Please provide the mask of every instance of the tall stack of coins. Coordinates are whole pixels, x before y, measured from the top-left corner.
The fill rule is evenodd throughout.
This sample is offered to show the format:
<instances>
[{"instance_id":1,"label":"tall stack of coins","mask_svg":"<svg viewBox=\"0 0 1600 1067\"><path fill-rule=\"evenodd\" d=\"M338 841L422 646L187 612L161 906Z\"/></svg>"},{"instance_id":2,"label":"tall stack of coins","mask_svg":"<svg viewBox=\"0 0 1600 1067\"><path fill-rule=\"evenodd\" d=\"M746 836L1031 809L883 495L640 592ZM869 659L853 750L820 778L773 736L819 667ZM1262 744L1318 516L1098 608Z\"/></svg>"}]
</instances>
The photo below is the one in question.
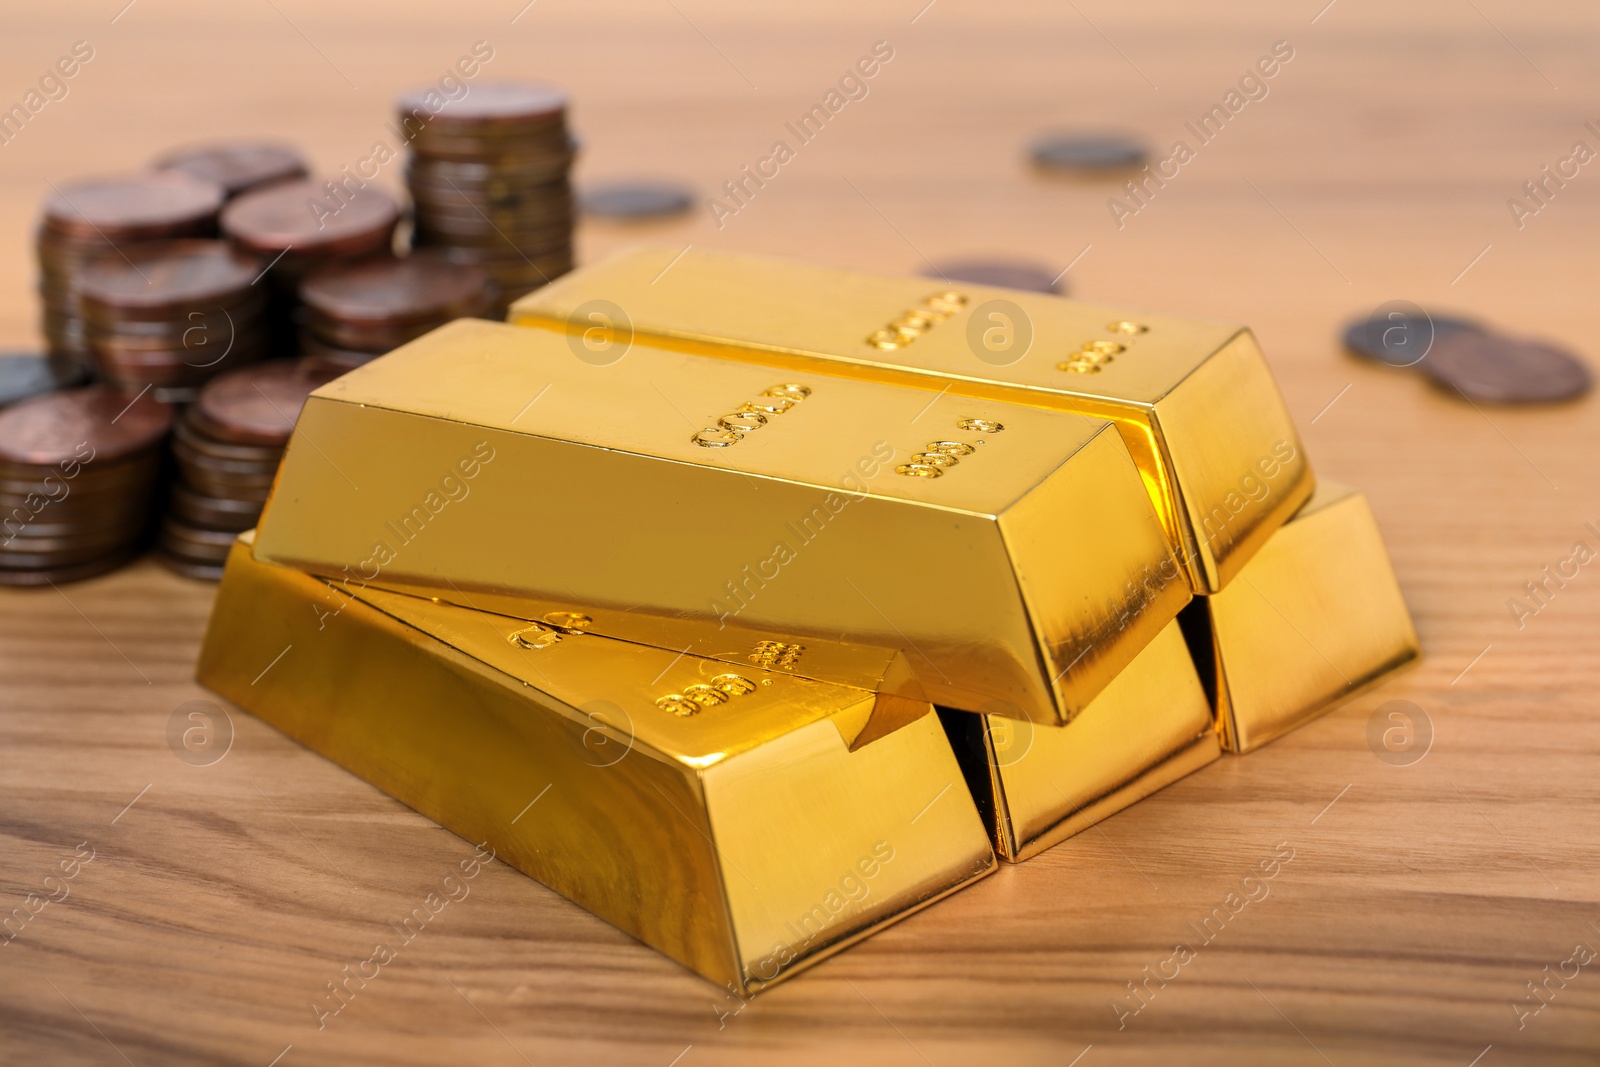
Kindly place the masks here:
<instances>
[{"instance_id":1,"label":"tall stack of coins","mask_svg":"<svg viewBox=\"0 0 1600 1067\"><path fill-rule=\"evenodd\" d=\"M255 284L266 263L222 241L197 239L145 245L127 250L124 257L103 259L84 271L80 291L91 349L102 379L135 392L148 385L156 388L157 398L171 402L188 401L203 382L226 370L265 356L269 342L266 324L267 290Z\"/></svg>"},{"instance_id":2,"label":"tall stack of coins","mask_svg":"<svg viewBox=\"0 0 1600 1067\"><path fill-rule=\"evenodd\" d=\"M256 189L286 181L306 178L309 172L304 159L296 149L278 143L246 141L194 146L174 150L157 159L153 165L157 170L175 170L222 186L230 199Z\"/></svg>"},{"instance_id":3,"label":"tall stack of coins","mask_svg":"<svg viewBox=\"0 0 1600 1067\"><path fill-rule=\"evenodd\" d=\"M143 545L159 484L163 443L173 422L172 408L147 396L130 397L101 386L89 386L34 398L0 411L0 585L42 585L86 578L113 569L134 556Z\"/></svg>"},{"instance_id":4,"label":"tall stack of coins","mask_svg":"<svg viewBox=\"0 0 1600 1067\"><path fill-rule=\"evenodd\" d=\"M436 253L421 251L401 259L378 259L327 268L302 283L301 350L305 354L349 366L369 360L459 317L481 317L490 311L492 288L487 273L477 265L452 263Z\"/></svg>"},{"instance_id":5,"label":"tall stack of coins","mask_svg":"<svg viewBox=\"0 0 1600 1067\"><path fill-rule=\"evenodd\" d=\"M431 89L406 93L399 99L400 121L414 137L407 178L415 212L415 244L447 250L452 259L482 264L499 290L497 311L503 312L511 300L572 269L573 198L568 176L576 152L565 123L566 95L559 90L538 85L486 84L434 114L424 103Z\"/></svg>"},{"instance_id":6,"label":"tall stack of coins","mask_svg":"<svg viewBox=\"0 0 1600 1067\"><path fill-rule=\"evenodd\" d=\"M310 392L342 371L310 360L273 360L226 373L207 383L174 429L172 448L178 475L171 487L168 513L160 532L158 546L161 560L176 572L200 579L218 580L228 551L238 533L256 525L299 412Z\"/></svg>"},{"instance_id":7,"label":"tall stack of coins","mask_svg":"<svg viewBox=\"0 0 1600 1067\"><path fill-rule=\"evenodd\" d=\"M46 201L36 244L41 273L40 288L44 303L43 329L52 355L88 367L91 360L90 345L78 295L80 276L98 257L121 257L136 243L170 238L211 236L225 195L220 186L177 172L161 172L143 175L81 181L57 187Z\"/></svg>"}]
</instances>

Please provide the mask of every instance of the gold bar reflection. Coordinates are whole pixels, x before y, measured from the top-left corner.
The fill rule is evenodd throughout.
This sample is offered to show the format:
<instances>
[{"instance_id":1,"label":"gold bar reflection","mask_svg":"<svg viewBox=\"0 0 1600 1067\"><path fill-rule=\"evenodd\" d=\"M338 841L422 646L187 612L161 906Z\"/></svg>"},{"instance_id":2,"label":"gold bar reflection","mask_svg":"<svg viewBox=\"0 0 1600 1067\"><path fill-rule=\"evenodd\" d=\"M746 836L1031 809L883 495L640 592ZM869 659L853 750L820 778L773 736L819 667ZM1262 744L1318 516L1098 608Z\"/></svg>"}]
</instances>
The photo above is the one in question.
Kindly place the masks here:
<instances>
[{"instance_id":1,"label":"gold bar reflection","mask_svg":"<svg viewBox=\"0 0 1600 1067\"><path fill-rule=\"evenodd\" d=\"M1207 594L1225 587L1240 567L1309 496L1314 483L1297 432L1257 344L1248 329L981 286L854 273L775 259L692 248L639 247L568 275L512 304L510 322L571 332L577 342L604 349L632 339L810 374L824 373L948 390L952 395L1036 405L1113 420L1122 432L1172 544L1177 547L1194 591Z\"/></svg>"},{"instance_id":2,"label":"gold bar reflection","mask_svg":"<svg viewBox=\"0 0 1600 1067\"><path fill-rule=\"evenodd\" d=\"M1372 511L1360 492L1323 481L1310 502L1270 540L1223 593L1197 600L1182 619L1213 690L1225 748L1246 753L1288 733L1419 657L1418 639Z\"/></svg>"},{"instance_id":3,"label":"gold bar reflection","mask_svg":"<svg viewBox=\"0 0 1600 1067\"><path fill-rule=\"evenodd\" d=\"M1075 720L1065 727L1044 726L998 714L973 715L965 712L941 711L941 717L998 854L1007 861L1022 861L1111 815L1220 757L1221 749L1211 709L1176 620Z\"/></svg>"},{"instance_id":4,"label":"gold bar reflection","mask_svg":"<svg viewBox=\"0 0 1600 1067\"><path fill-rule=\"evenodd\" d=\"M874 706L870 692L687 656L587 634L532 648L515 640L522 622L370 588L355 597L327 582L253 558L247 533L230 556L197 668L200 682L469 840L489 842L502 859L713 981L750 993L778 981L994 870L994 856L933 710L853 752L846 745ZM699 685L727 693L727 702L683 715L663 707L659 698ZM954 783L953 796L928 806Z\"/></svg>"},{"instance_id":5,"label":"gold bar reflection","mask_svg":"<svg viewBox=\"0 0 1600 1067\"><path fill-rule=\"evenodd\" d=\"M768 368L634 345L622 362L598 366L576 358L561 334L462 319L318 389L301 414L258 533L259 557L330 577L449 597L515 615L517 598L591 605L583 610L635 615L657 644L706 648L737 637L808 645L840 638L903 652L926 696L941 705L977 710L1001 699L1042 723L1070 721L1172 619L1190 596L1121 438L1107 422L1055 411L839 378L778 377ZM730 434L723 447L704 447L706 433Z\"/></svg>"}]
</instances>

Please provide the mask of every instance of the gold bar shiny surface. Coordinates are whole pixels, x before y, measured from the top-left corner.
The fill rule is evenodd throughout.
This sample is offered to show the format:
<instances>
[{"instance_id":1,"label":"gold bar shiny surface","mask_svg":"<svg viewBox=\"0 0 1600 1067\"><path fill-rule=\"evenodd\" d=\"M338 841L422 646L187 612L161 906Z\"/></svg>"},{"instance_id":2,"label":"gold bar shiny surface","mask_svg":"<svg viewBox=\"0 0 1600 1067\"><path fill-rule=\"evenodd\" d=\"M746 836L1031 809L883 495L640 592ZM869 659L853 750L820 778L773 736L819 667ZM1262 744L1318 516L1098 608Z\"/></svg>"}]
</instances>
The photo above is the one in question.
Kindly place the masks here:
<instances>
[{"instance_id":1,"label":"gold bar shiny surface","mask_svg":"<svg viewBox=\"0 0 1600 1067\"><path fill-rule=\"evenodd\" d=\"M622 251L525 296L511 306L510 322L564 331L600 350L630 339L812 374L841 374L949 391L952 395L1037 405L1112 420L1122 432L1195 592L1217 592L1310 495L1314 483L1296 429L1256 342L1247 328L1083 303L1052 296L973 285L855 273L777 259L689 248L646 246Z\"/></svg>"},{"instance_id":2,"label":"gold bar shiny surface","mask_svg":"<svg viewBox=\"0 0 1600 1067\"><path fill-rule=\"evenodd\" d=\"M585 604L659 633L650 643L698 647L712 635L801 644L839 640L902 651L928 699L970 711L1004 700L1034 720L1059 725L1080 712L1191 598L1121 437L1106 421L1039 408L841 378L778 375L771 368L634 345L621 361L600 366L576 357L564 334L461 319L345 375L315 392L302 412L258 531L259 557L321 575L440 596L514 615L516 599Z\"/></svg>"},{"instance_id":3,"label":"gold bar shiny surface","mask_svg":"<svg viewBox=\"0 0 1600 1067\"><path fill-rule=\"evenodd\" d=\"M254 557L247 533L229 558L198 666L200 682L468 840L488 842L502 859L711 980L745 993L760 990L994 870L995 860L981 821L960 787L960 772L931 705L920 718L852 751L847 746L874 707L871 692L713 661L586 634L531 648L516 639L521 621L371 588L357 593ZM685 714L663 707L659 698L700 685L723 692L726 700Z\"/></svg>"},{"instance_id":4,"label":"gold bar shiny surface","mask_svg":"<svg viewBox=\"0 0 1600 1067\"><path fill-rule=\"evenodd\" d=\"M1220 757L1221 749L1212 710L1177 622L1172 623L1069 725L1056 728L994 714L977 715L941 710L941 717L998 854L1007 861L1022 861L1111 815Z\"/></svg>"},{"instance_id":5,"label":"gold bar shiny surface","mask_svg":"<svg viewBox=\"0 0 1600 1067\"><path fill-rule=\"evenodd\" d=\"M1370 506L1358 491L1323 481L1310 502L1270 540L1224 592L1196 600L1182 620L1200 659L1211 651L1202 673L1209 675L1226 749L1246 753L1295 729L1420 657L1419 641Z\"/></svg>"}]
</instances>

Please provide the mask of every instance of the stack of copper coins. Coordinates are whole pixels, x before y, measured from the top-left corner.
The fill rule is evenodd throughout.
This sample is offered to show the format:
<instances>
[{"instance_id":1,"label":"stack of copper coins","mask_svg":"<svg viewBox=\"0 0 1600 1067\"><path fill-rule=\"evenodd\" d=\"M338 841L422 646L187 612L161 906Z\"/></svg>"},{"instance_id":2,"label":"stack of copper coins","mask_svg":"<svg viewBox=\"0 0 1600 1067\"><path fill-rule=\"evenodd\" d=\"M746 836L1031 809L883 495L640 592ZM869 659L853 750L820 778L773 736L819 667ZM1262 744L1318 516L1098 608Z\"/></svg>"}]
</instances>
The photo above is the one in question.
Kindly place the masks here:
<instances>
[{"instance_id":1,"label":"stack of copper coins","mask_svg":"<svg viewBox=\"0 0 1600 1067\"><path fill-rule=\"evenodd\" d=\"M157 159L153 165L157 170L175 170L222 186L230 199L253 190L286 181L306 178L309 172L304 159L296 149L272 142L229 142L189 147L172 151Z\"/></svg>"},{"instance_id":2,"label":"stack of copper coins","mask_svg":"<svg viewBox=\"0 0 1600 1067\"><path fill-rule=\"evenodd\" d=\"M297 287L306 276L335 262L392 254L395 231L401 216L400 205L386 193L372 186L337 186L334 182L288 181L244 194L229 203L221 217L223 234L246 252L263 255L269 263L267 279L275 293L268 317L275 348L286 355L296 351Z\"/></svg>"},{"instance_id":3,"label":"stack of copper coins","mask_svg":"<svg viewBox=\"0 0 1600 1067\"><path fill-rule=\"evenodd\" d=\"M452 263L436 253L422 251L400 259L379 259L328 268L302 282L301 350L305 354L347 367L361 364L457 318L487 315L492 303L492 287L486 272L476 265Z\"/></svg>"},{"instance_id":4,"label":"stack of copper coins","mask_svg":"<svg viewBox=\"0 0 1600 1067\"><path fill-rule=\"evenodd\" d=\"M566 94L541 85L476 85L467 96L431 111L427 104L433 89L410 92L399 98L400 121L411 137L412 154L407 176L415 213L415 245L445 249L454 260L483 264L498 288L497 309L501 314L510 301L572 269L573 198L568 176L576 151L565 124Z\"/></svg>"},{"instance_id":5,"label":"stack of copper coins","mask_svg":"<svg viewBox=\"0 0 1600 1067\"><path fill-rule=\"evenodd\" d=\"M137 243L155 240L212 236L225 194L220 186L175 171L134 176L82 181L57 187L45 204L37 241L44 309L43 327L52 355L88 367L91 361L90 343L79 300L79 282L83 271L98 258L123 256Z\"/></svg>"},{"instance_id":6,"label":"stack of copper coins","mask_svg":"<svg viewBox=\"0 0 1600 1067\"><path fill-rule=\"evenodd\" d=\"M178 474L171 487L168 513L158 539L161 560L180 574L207 580L219 580L226 556L238 532L253 528L262 511L299 411L314 389L342 372L310 360L273 360L234 370L207 383L174 429L172 447Z\"/></svg>"},{"instance_id":7,"label":"stack of copper coins","mask_svg":"<svg viewBox=\"0 0 1600 1067\"><path fill-rule=\"evenodd\" d=\"M137 246L114 258L101 260L84 271L79 290L92 353L102 380L136 392L146 386L154 387L158 399L176 403L191 400L200 384L224 371L264 357L270 347L266 322L267 289L254 283L261 277L266 261L240 251L224 241L195 239Z\"/></svg>"},{"instance_id":8,"label":"stack of copper coins","mask_svg":"<svg viewBox=\"0 0 1600 1067\"><path fill-rule=\"evenodd\" d=\"M89 386L25 400L0 412L0 585L41 585L85 578L111 570L136 555L145 542L160 481L163 445L173 421L172 408L147 396L128 396L102 386Z\"/></svg>"}]
</instances>

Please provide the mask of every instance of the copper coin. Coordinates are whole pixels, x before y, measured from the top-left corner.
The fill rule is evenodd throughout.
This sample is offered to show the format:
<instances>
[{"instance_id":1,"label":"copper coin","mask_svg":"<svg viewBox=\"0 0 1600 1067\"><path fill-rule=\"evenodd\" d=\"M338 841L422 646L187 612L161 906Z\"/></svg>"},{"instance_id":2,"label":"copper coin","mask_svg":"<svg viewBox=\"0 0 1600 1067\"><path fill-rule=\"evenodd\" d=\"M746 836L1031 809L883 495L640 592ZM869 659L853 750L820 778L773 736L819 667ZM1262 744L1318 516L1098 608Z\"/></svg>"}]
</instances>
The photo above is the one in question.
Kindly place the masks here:
<instances>
[{"instance_id":1,"label":"copper coin","mask_svg":"<svg viewBox=\"0 0 1600 1067\"><path fill-rule=\"evenodd\" d=\"M528 123L553 120L564 113L568 100L567 93L555 87L533 83L501 83L489 82L472 85L467 95L457 100L449 100L432 85L402 93L396 102L402 121L422 122L422 132L433 126L475 126Z\"/></svg>"},{"instance_id":2,"label":"copper coin","mask_svg":"<svg viewBox=\"0 0 1600 1067\"><path fill-rule=\"evenodd\" d=\"M193 410L196 421L208 436L233 443L281 446L287 443L301 408L311 392L332 378L326 372L298 361L274 360L227 373L209 382L202 390Z\"/></svg>"},{"instance_id":3,"label":"copper coin","mask_svg":"<svg viewBox=\"0 0 1600 1067\"><path fill-rule=\"evenodd\" d=\"M84 380L84 370L76 364L33 352L0 352L0 406L6 405L73 386Z\"/></svg>"},{"instance_id":4,"label":"copper coin","mask_svg":"<svg viewBox=\"0 0 1600 1067\"><path fill-rule=\"evenodd\" d=\"M424 251L399 259L374 259L359 263L329 267L301 283L301 299L313 311L341 323L382 326L423 321L444 321L481 311L489 298L489 278L480 267L450 263L445 258Z\"/></svg>"},{"instance_id":5,"label":"copper coin","mask_svg":"<svg viewBox=\"0 0 1600 1067\"><path fill-rule=\"evenodd\" d=\"M198 550L220 550L224 555L236 539L236 531L217 531L189 525L170 518L162 523L161 534L163 541L169 544L177 543Z\"/></svg>"},{"instance_id":6,"label":"copper coin","mask_svg":"<svg viewBox=\"0 0 1600 1067\"><path fill-rule=\"evenodd\" d=\"M30 536L0 537L0 566L39 566L82 561L138 540L143 532L143 523L132 525L104 527L97 529L73 530L62 536L47 536L37 533Z\"/></svg>"},{"instance_id":7,"label":"copper coin","mask_svg":"<svg viewBox=\"0 0 1600 1067\"><path fill-rule=\"evenodd\" d=\"M1411 302L1398 300L1387 302L1366 318L1347 323L1342 337L1345 347L1354 354L1394 367L1403 368L1417 365L1425 358L1437 338L1459 331L1481 331L1481 326L1464 318L1431 314Z\"/></svg>"},{"instance_id":8,"label":"copper coin","mask_svg":"<svg viewBox=\"0 0 1600 1067\"><path fill-rule=\"evenodd\" d=\"M244 247L270 256L291 249L296 253L351 254L387 246L400 216L400 207L388 194L372 185L352 191L342 190L337 198L327 184L308 180L283 183L247 193L230 202L221 214L223 233Z\"/></svg>"},{"instance_id":9,"label":"copper coin","mask_svg":"<svg viewBox=\"0 0 1600 1067\"><path fill-rule=\"evenodd\" d=\"M670 182L650 181L627 181L607 183L590 187L583 192L580 200L582 209L586 215L631 221L680 215L691 209L695 195L691 189Z\"/></svg>"},{"instance_id":10,"label":"copper coin","mask_svg":"<svg viewBox=\"0 0 1600 1067\"><path fill-rule=\"evenodd\" d=\"M1553 345L1478 331L1463 330L1439 336L1420 365L1437 383L1456 390L1470 399L1496 403L1549 403L1578 397L1590 388L1593 377L1585 364L1563 349Z\"/></svg>"},{"instance_id":11,"label":"copper coin","mask_svg":"<svg viewBox=\"0 0 1600 1067\"><path fill-rule=\"evenodd\" d=\"M282 144L241 141L188 147L172 151L157 159L153 166L160 170L176 170L221 186L229 197L263 186L308 176L308 169L304 159L297 150Z\"/></svg>"},{"instance_id":12,"label":"copper coin","mask_svg":"<svg viewBox=\"0 0 1600 1067\"><path fill-rule=\"evenodd\" d=\"M311 373L328 376L329 380L375 359L380 353L376 353L342 348L328 343L308 331L302 331L300 338L301 356Z\"/></svg>"},{"instance_id":13,"label":"copper coin","mask_svg":"<svg viewBox=\"0 0 1600 1067\"><path fill-rule=\"evenodd\" d=\"M939 262L924 272L923 276L1010 289L1060 295L1064 291L1058 281L1064 272L1058 272L1039 264L1020 260L994 259L967 259Z\"/></svg>"},{"instance_id":14,"label":"copper coin","mask_svg":"<svg viewBox=\"0 0 1600 1067\"><path fill-rule=\"evenodd\" d=\"M177 230L200 225L213 218L222 205L225 195L221 187L179 172L167 171L121 177L86 180L59 186L45 202L45 229L71 237L80 237L102 243L120 240L167 236Z\"/></svg>"},{"instance_id":15,"label":"copper coin","mask_svg":"<svg viewBox=\"0 0 1600 1067\"><path fill-rule=\"evenodd\" d=\"M84 563L52 567L16 569L0 567L0 586L32 587L73 582L97 576L119 568L137 556L140 550L138 546L128 546Z\"/></svg>"},{"instance_id":16,"label":"copper coin","mask_svg":"<svg viewBox=\"0 0 1600 1067\"><path fill-rule=\"evenodd\" d=\"M174 440L172 444L173 454L186 476L196 474L224 484L245 487L270 486L279 464L276 458L263 462L259 460L244 461L223 459L201 453L180 441Z\"/></svg>"},{"instance_id":17,"label":"copper coin","mask_svg":"<svg viewBox=\"0 0 1600 1067\"><path fill-rule=\"evenodd\" d=\"M223 578L224 568L221 564L207 563L199 563L184 559L159 549L154 555L161 564L181 576L196 580L211 582L218 582Z\"/></svg>"},{"instance_id":18,"label":"copper coin","mask_svg":"<svg viewBox=\"0 0 1600 1067\"><path fill-rule=\"evenodd\" d=\"M157 446L169 432L173 418L172 408L145 395L130 396L101 386L89 386L33 398L0 411L0 460L16 464L49 465L72 460L86 444L98 460L109 462Z\"/></svg>"},{"instance_id":19,"label":"copper coin","mask_svg":"<svg viewBox=\"0 0 1600 1067\"><path fill-rule=\"evenodd\" d=\"M242 251L222 240L184 240L140 245L127 249L125 257L105 258L82 272L79 291L86 302L130 316L169 316L193 310L208 311L218 303L236 303L265 269L266 261Z\"/></svg>"},{"instance_id":20,"label":"copper coin","mask_svg":"<svg viewBox=\"0 0 1600 1067\"><path fill-rule=\"evenodd\" d=\"M205 457L222 461L276 466L282 459L283 447L227 443L208 436L203 427L195 422L191 408L184 418L179 419L174 427L173 440L174 447L182 446Z\"/></svg>"},{"instance_id":21,"label":"copper coin","mask_svg":"<svg viewBox=\"0 0 1600 1067\"><path fill-rule=\"evenodd\" d=\"M190 525L217 530L242 531L254 527L264 507L260 502L230 500L205 495L180 482L172 485L170 501L171 512L174 517Z\"/></svg>"}]
</instances>

